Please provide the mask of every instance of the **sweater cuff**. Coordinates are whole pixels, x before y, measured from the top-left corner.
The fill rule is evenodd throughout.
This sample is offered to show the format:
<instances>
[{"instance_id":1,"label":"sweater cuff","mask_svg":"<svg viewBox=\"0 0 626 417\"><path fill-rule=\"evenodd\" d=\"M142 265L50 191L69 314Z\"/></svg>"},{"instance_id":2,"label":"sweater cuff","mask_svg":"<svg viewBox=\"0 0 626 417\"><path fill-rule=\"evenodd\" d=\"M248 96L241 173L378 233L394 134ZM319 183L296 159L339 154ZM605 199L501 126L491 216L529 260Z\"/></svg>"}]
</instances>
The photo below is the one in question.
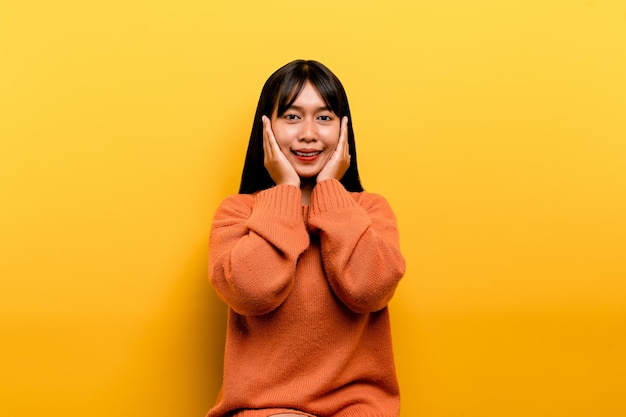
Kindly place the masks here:
<instances>
[{"instance_id":1,"label":"sweater cuff","mask_svg":"<svg viewBox=\"0 0 626 417\"><path fill-rule=\"evenodd\" d=\"M301 218L301 192L298 187L291 185L279 185L259 192L255 197L255 208L263 212L268 212L286 218L294 217Z\"/></svg>"},{"instance_id":2,"label":"sweater cuff","mask_svg":"<svg viewBox=\"0 0 626 417\"><path fill-rule=\"evenodd\" d=\"M337 179L329 179L318 183L314 188L311 197L311 212L316 215L334 209L348 208L358 206L358 205L351 195Z\"/></svg>"}]
</instances>

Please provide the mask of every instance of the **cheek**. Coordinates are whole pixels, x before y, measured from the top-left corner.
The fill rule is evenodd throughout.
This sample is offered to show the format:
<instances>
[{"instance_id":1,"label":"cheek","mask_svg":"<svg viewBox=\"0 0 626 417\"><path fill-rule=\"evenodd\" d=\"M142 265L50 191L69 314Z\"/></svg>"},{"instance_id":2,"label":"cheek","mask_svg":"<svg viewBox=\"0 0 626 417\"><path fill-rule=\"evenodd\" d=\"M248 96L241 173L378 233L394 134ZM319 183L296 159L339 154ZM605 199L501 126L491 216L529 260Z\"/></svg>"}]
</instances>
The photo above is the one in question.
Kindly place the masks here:
<instances>
[{"instance_id":1,"label":"cheek","mask_svg":"<svg viewBox=\"0 0 626 417\"><path fill-rule=\"evenodd\" d=\"M290 131L287 126L285 126L279 123L273 124L273 132L277 142L280 148L283 152L288 152L294 136L293 132Z\"/></svg>"},{"instance_id":2,"label":"cheek","mask_svg":"<svg viewBox=\"0 0 626 417\"><path fill-rule=\"evenodd\" d=\"M279 147L284 154L289 153L292 141L290 140L288 135L283 135L275 133L275 137Z\"/></svg>"},{"instance_id":3,"label":"cheek","mask_svg":"<svg viewBox=\"0 0 626 417\"><path fill-rule=\"evenodd\" d=\"M328 130L324 135L324 142L326 146L327 147L334 150L337 146L339 140L340 130L338 126L337 128L333 128Z\"/></svg>"}]
</instances>

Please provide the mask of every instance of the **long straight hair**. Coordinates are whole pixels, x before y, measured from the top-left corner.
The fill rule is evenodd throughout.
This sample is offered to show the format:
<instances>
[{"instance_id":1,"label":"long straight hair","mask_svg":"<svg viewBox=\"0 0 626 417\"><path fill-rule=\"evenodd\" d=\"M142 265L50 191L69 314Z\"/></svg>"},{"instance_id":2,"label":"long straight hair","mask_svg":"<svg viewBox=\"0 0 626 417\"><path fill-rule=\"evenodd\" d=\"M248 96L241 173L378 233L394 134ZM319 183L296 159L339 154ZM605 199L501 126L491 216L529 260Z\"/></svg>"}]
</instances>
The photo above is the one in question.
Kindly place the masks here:
<instances>
[{"instance_id":1,"label":"long straight hair","mask_svg":"<svg viewBox=\"0 0 626 417\"><path fill-rule=\"evenodd\" d=\"M353 128L347 96L343 86L338 78L325 66L317 61L309 60L295 60L285 65L272 74L264 84L259 100L254 118L240 184L239 193L244 194L249 194L276 186L264 165L263 128L261 117L265 115L270 118L275 108L279 117L289 109L300 93L306 82L310 82L317 90L325 103L340 119L344 116L348 116L348 141L350 158L350 166L340 181L347 191L358 192L364 191L359 177Z\"/></svg>"}]
</instances>

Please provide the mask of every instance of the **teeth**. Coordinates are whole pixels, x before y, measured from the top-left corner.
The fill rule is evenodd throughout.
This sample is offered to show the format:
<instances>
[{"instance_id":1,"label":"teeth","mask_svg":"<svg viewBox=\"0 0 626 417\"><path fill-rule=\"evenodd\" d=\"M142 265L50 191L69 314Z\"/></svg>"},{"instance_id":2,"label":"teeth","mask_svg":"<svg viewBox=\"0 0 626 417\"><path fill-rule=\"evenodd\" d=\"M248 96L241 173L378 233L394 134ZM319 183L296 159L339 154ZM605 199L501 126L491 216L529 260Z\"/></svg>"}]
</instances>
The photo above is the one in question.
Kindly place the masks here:
<instances>
[{"instance_id":1,"label":"teeth","mask_svg":"<svg viewBox=\"0 0 626 417\"><path fill-rule=\"evenodd\" d=\"M308 152L304 153L306 152L293 151L297 156L308 157L314 156L320 154L321 152L322 151Z\"/></svg>"}]
</instances>

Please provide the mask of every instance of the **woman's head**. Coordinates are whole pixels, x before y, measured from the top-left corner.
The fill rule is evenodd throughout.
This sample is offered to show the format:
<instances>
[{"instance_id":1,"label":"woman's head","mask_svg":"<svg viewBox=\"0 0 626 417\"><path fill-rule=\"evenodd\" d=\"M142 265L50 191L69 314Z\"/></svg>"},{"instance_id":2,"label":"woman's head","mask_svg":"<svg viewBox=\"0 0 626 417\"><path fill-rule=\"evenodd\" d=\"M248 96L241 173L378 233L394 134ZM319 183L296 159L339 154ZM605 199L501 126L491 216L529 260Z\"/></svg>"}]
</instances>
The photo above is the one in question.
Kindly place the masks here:
<instances>
[{"instance_id":1,"label":"woman's head","mask_svg":"<svg viewBox=\"0 0 626 417\"><path fill-rule=\"evenodd\" d=\"M275 185L264 165L263 150L263 133L262 116L282 116L293 104L299 97L305 86L312 86L317 92L328 108L340 119L344 116L348 116L348 144L351 157L350 166L341 181L345 188L350 191L362 191L358 171L354 136L351 117L346 93L339 79L324 65L315 61L295 60L275 71L266 82L262 90L255 115L240 186L239 193L250 193L269 188Z\"/></svg>"}]
</instances>

